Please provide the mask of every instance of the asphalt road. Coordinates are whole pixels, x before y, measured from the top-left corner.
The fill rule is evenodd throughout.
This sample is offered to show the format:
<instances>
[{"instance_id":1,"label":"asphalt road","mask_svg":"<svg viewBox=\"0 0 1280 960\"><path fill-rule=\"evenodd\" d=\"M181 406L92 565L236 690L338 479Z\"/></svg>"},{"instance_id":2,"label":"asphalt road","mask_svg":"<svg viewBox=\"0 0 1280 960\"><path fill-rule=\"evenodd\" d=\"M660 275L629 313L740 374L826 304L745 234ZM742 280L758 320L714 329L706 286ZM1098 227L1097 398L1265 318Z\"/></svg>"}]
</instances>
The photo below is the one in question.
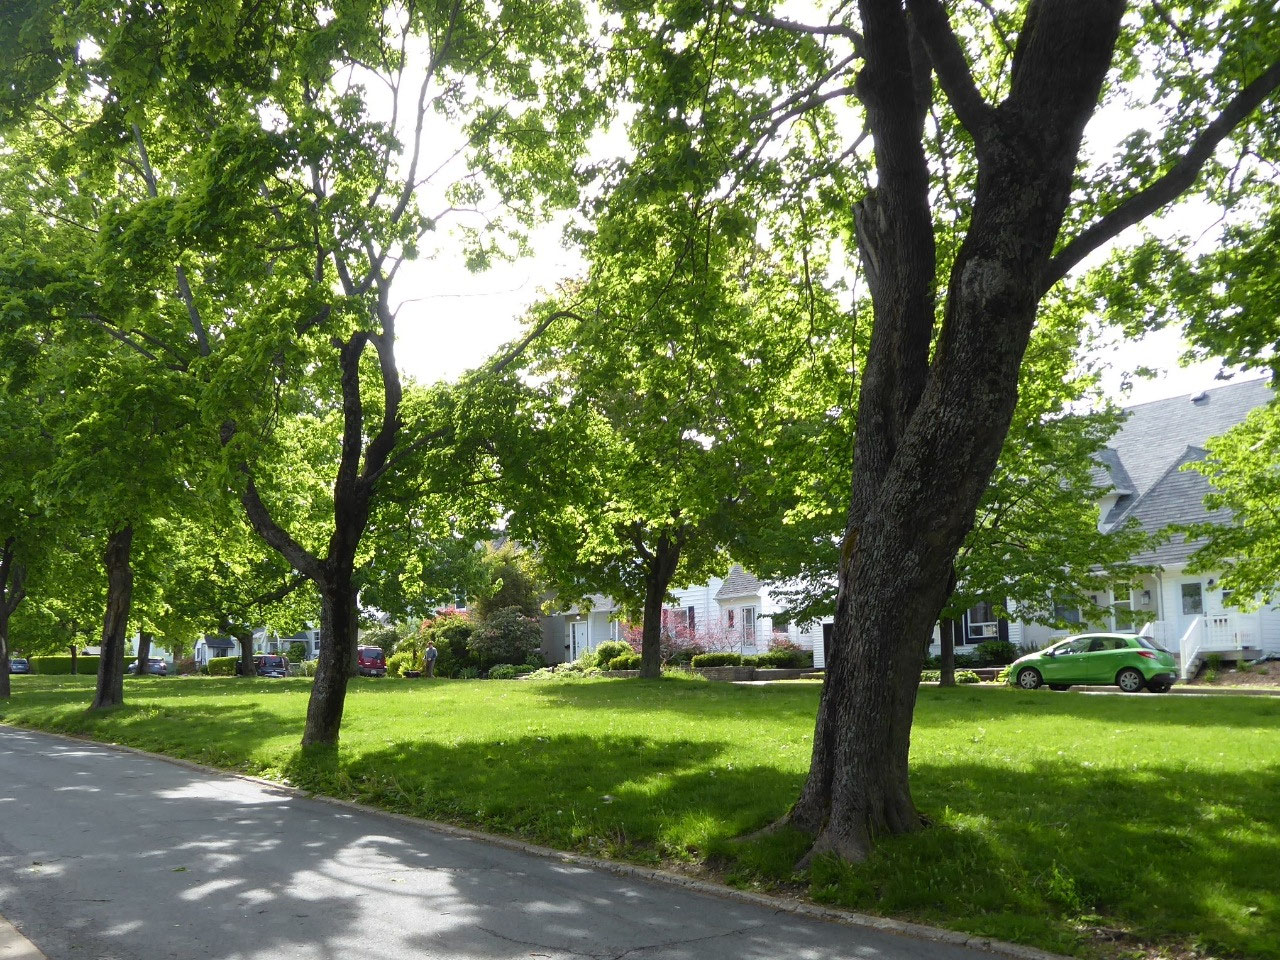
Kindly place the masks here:
<instances>
[{"instance_id":1,"label":"asphalt road","mask_svg":"<svg viewBox=\"0 0 1280 960\"><path fill-rule=\"evenodd\" d=\"M743 960L866 958L870 960L980 960L990 953L827 922L518 852L389 817L346 809L233 777L211 774L147 757L0 726L0 912L52 960L161 960L165 958L340 958L344 960L569 958Z\"/></svg>"}]
</instances>

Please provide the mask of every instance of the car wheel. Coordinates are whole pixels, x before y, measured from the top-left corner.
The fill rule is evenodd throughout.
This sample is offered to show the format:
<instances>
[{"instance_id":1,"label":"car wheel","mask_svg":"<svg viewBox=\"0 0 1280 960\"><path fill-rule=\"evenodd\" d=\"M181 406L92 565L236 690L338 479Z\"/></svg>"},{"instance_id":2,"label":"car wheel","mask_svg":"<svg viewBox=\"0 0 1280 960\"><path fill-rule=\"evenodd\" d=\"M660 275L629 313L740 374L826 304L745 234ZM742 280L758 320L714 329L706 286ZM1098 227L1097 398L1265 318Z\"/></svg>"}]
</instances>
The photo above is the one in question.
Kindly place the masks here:
<instances>
[{"instance_id":1,"label":"car wheel","mask_svg":"<svg viewBox=\"0 0 1280 960\"><path fill-rule=\"evenodd\" d=\"M1145 679L1139 671L1131 668L1125 668L1118 673L1116 679L1116 684L1123 692L1130 693L1136 693L1141 691L1145 685Z\"/></svg>"},{"instance_id":2,"label":"car wheel","mask_svg":"<svg viewBox=\"0 0 1280 960\"><path fill-rule=\"evenodd\" d=\"M1148 685L1148 690L1153 693L1168 693L1173 684L1165 683L1161 684L1154 684Z\"/></svg>"},{"instance_id":3,"label":"car wheel","mask_svg":"<svg viewBox=\"0 0 1280 960\"><path fill-rule=\"evenodd\" d=\"M1034 690L1040 687L1042 683L1042 678L1039 672L1035 668L1028 667L1019 671L1016 678L1018 686L1022 689L1029 690Z\"/></svg>"},{"instance_id":4,"label":"car wheel","mask_svg":"<svg viewBox=\"0 0 1280 960\"><path fill-rule=\"evenodd\" d=\"M1054 691L1065 691L1069 689L1069 685L1054 684L1050 684L1049 688Z\"/></svg>"}]
</instances>

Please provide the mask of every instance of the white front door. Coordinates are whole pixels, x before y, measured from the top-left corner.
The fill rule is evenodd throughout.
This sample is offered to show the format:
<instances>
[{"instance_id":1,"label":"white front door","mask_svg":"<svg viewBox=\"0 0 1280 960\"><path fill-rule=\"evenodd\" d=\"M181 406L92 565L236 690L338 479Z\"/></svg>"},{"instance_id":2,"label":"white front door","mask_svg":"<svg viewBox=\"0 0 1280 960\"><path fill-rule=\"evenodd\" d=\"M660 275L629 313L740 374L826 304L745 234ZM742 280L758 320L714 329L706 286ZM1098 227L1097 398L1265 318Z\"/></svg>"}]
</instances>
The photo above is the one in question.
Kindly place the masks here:
<instances>
[{"instance_id":1,"label":"white front door","mask_svg":"<svg viewBox=\"0 0 1280 960\"><path fill-rule=\"evenodd\" d=\"M1176 618L1178 628L1172 641L1176 644L1196 619L1204 615L1206 590L1204 582L1199 579L1181 579L1177 585L1174 598Z\"/></svg>"},{"instance_id":2,"label":"white front door","mask_svg":"<svg viewBox=\"0 0 1280 960\"><path fill-rule=\"evenodd\" d=\"M570 624L570 660L576 660L581 653L587 649L587 621L575 621Z\"/></svg>"}]
</instances>

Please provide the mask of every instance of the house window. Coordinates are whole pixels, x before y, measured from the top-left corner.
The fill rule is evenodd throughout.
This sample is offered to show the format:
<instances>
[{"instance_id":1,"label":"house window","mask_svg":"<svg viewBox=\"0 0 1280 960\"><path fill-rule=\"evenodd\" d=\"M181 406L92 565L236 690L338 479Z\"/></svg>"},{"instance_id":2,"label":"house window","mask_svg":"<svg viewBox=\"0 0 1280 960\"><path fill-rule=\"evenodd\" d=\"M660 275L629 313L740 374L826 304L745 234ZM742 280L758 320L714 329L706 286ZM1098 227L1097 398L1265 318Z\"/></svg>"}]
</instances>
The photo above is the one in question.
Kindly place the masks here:
<instances>
[{"instance_id":1,"label":"house window","mask_svg":"<svg viewBox=\"0 0 1280 960\"><path fill-rule=\"evenodd\" d=\"M742 637L744 644L754 646L756 639L756 610L754 606L746 606L742 608Z\"/></svg>"},{"instance_id":2,"label":"house window","mask_svg":"<svg viewBox=\"0 0 1280 960\"><path fill-rule=\"evenodd\" d=\"M735 610L731 608L727 610L727 625L729 630L733 630L735 626Z\"/></svg>"},{"instance_id":3,"label":"house window","mask_svg":"<svg viewBox=\"0 0 1280 960\"><path fill-rule=\"evenodd\" d=\"M1181 584L1182 611L1183 615L1203 615L1203 601L1202 586L1200 582L1194 582Z\"/></svg>"},{"instance_id":4,"label":"house window","mask_svg":"<svg viewBox=\"0 0 1280 960\"><path fill-rule=\"evenodd\" d=\"M695 608L690 606L673 611L674 624L677 629L684 629L690 634L695 633L696 625Z\"/></svg>"},{"instance_id":5,"label":"house window","mask_svg":"<svg viewBox=\"0 0 1280 960\"><path fill-rule=\"evenodd\" d=\"M1078 606L1069 606L1065 604L1054 603L1054 617L1059 621L1074 625L1078 625L1082 622L1080 610Z\"/></svg>"},{"instance_id":6,"label":"house window","mask_svg":"<svg viewBox=\"0 0 1280 960\"><path fill-rule=\"evenodd\" d=\"M979 642L985 639L999 637L998 623L993 605L986 601L982 601L969 609L967 637L969 642Z\"/></svg>"}]
</instances>

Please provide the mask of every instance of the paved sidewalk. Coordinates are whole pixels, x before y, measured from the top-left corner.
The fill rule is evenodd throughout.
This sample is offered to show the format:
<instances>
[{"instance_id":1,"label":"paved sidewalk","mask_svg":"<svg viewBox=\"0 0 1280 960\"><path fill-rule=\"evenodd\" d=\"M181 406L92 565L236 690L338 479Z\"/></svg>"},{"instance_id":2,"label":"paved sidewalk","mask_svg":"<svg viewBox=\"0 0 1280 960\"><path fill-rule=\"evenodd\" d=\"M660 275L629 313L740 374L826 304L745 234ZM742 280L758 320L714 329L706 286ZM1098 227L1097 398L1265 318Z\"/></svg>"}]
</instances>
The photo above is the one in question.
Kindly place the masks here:
<instances>
[{"instance_id":1,"label":"paved sidewalk","mask_svg":"<svg viewBox=\"0 0 1280 960\"><path fill-rule=\"evenodd\" d=\"M160 960L164 958L310 958L332 960L571 958L693 960L837 960L984 960L992 955L976 949L817 920L637 878L631 878L443 833L416 822L345 808L231 776L209 773L146 756L0 726L0 911L51 960Z\"/></svg>"}]
</instances>

